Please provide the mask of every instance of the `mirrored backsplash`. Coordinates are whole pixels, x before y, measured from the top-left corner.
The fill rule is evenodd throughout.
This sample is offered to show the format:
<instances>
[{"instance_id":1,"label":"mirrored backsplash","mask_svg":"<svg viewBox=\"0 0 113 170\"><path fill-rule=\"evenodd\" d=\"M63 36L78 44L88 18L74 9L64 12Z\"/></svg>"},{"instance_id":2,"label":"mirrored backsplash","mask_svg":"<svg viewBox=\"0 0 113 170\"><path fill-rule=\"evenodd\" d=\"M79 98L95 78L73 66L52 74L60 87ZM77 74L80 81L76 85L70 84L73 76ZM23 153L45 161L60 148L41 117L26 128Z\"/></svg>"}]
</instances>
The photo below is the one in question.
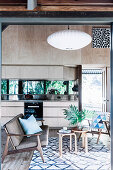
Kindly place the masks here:
<instances>
[{"instance_id":1,"label":"mirrored backsplash","mask_svg":"<svg viewBox=\"0 0 113 170\"><path fill-rule=\"evenodd\" d=\"M67 81L55 80L20 80L14 79L16 80L8 79L3 79L1 83L1 99L4 100L42 100L76 100L78 96L78 80Z\"/></svg>"}]
</instances>

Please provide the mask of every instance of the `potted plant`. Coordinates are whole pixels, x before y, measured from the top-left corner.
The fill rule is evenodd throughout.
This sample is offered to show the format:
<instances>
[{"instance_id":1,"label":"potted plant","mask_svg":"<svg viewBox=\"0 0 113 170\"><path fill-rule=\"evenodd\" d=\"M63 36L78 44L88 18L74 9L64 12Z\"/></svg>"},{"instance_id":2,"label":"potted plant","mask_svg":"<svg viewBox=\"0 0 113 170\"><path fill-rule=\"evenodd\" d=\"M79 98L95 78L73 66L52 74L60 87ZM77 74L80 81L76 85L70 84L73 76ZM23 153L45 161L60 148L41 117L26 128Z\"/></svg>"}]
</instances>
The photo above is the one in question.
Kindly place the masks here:
<instances>
[{"instance_id":1,"label":"potted plant","mask_svg":"<svg viewBox=\"0 0 113 170\"><path fill-rule=\"evenodd\" d=\"M64 118L70 121L70 125L76 125L74 129L79 129L77 128L81 126L81 122L85 119L86 115L87 110L86 112L86 110L79 111L77 107L72 105L70 105L68 109L64 109L64 114L66 117Z\"/></svg>"}]
</instances>

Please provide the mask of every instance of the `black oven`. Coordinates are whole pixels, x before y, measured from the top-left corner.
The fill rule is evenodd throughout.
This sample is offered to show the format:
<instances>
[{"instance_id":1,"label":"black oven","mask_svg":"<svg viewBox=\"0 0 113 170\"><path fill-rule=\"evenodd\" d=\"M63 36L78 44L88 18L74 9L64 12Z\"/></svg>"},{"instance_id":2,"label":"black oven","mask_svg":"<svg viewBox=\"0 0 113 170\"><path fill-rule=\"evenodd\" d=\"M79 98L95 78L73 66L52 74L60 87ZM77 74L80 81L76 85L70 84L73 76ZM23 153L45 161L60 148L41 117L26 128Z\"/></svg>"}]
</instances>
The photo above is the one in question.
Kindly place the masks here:
<instances>
[{"instance_id":1,"label":"black oven","mask_svg":"<svg viewBox=\"0 0 113 170\"><path fill-rule=\"evenodd\" d=\"M29 117L30 115L34 115L34 117L38 120L43 120L43 102L25 102L24 105L24 113L26 117Z\"/></svg>"}]
</instances>

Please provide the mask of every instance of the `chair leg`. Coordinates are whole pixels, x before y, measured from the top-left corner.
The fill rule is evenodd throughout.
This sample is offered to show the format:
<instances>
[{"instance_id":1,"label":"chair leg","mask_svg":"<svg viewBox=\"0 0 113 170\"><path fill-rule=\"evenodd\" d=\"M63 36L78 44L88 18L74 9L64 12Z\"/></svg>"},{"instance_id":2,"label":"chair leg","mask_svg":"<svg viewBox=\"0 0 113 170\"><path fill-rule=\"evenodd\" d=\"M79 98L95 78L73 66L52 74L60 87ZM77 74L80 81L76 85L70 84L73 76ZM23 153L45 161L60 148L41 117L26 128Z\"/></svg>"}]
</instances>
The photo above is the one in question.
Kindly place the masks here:
<instances>
[{"instance_id":1,"label":"chair leg","mask_svg":"<svg viewBox=\"0 0 113 170\"><path fill-rule=\"evenodd\" d=\"M7 139L4 151L2 158L2 164L4 160L6 155L7 155L8 151L8 145L10 137L8 136L7 135Z\"/></svg>"},{"instance_id":2,"label":"chair leg","mask_svg":"<svg viewBox=\"0 0 113 170\"><path fill-rule=\"evenodd\" d=\"M97 144L98 144L100 137L102 130L103 129L99 129L99 134L97 140Z\"/></svg>"},{"instance_id":3,"label":"chair leg","mask_svg":"<svg viewBox=\"0 0 113 170\"><path fill-rule=\"evenodd\" d=\"M37 150L40 152L40 155L41 157L44 164L44 159L42 149L39 136L37 136L38 142Z\"/></svg>"}]
</instances>

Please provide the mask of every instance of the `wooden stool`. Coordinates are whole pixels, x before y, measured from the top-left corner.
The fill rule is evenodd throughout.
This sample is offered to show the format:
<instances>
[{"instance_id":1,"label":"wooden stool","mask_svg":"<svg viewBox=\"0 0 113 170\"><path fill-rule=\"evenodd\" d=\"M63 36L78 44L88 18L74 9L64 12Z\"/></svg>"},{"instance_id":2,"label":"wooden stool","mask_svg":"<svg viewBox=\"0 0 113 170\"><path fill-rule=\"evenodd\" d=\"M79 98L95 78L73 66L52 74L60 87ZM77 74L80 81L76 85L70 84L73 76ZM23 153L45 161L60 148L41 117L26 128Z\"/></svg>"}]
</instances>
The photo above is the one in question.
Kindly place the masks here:
<instances>
[{"instance_id":1,"label":"wooden stool","mask_svg":"<svg viewBox=\"0 0 113 170\"><path fill-rule=\"evenodd\" d=\"M75 154L77 154L77 141L76 134L74 133L59 133L61 132L58 133L59 137L59 153L61 158L62 156L62 138L66 136L70 136L70 150L72 150L72 136L76 137L75 138Z\"/></svg>"},{"instance_id":2,"label":"wooden stool","mask_svg":"<svg viewBox=\"0 0 113 170\"><path fill-rule=\"evenodd\" d=\"M85 150L86 154L88 151L88 145L87 132L89 131L83 130L71 130L76 134L77 133L81 134L79 135L82 136L82 147L86 149Z\"/></svg>"}]
</instances>

